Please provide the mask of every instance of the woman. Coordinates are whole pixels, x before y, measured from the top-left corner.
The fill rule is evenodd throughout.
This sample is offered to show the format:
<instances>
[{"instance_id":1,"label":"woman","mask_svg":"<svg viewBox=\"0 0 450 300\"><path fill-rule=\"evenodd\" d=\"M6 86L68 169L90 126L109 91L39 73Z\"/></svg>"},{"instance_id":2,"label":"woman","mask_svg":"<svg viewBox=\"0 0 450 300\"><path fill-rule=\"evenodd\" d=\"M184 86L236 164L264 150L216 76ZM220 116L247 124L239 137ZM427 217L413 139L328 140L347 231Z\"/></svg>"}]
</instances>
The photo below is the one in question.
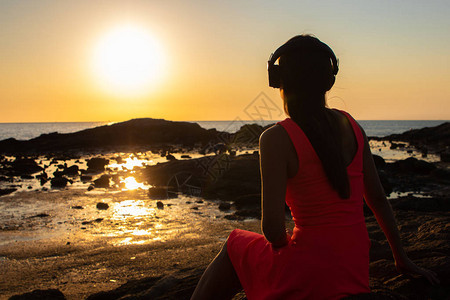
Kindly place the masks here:
<instances>
[{"instance_id":1,"label":"woman","mask_svg":"<svg viewBox=\"0 0 450 300\"><path fill-rule=\"evenodd\" d=\"M375 215L389 242L398 272L423 275L432 283L439 283L435 273L418 267L407 256L403 249L391 207L384 194L372 157L367 139L363 130L350 115L344 112L327 108L325 102L325 94L333 86L338 69L338 62L332 50L316 38L302 34L291 39L274 52L268 63L270 87L280 88L285 110L289 118L266 130L260 137L260 159L262 182L262 230L264 235L237 229L232 232L221 251L204 273L191 299L229 299L243 286L248 299L338 299L349 295L369 292L369 252L370 244L363 216L363 198ZM293 231L285 230L285 202L290 207L295 224ZM274 64L279 57L279 65Z\"/></svg>"}]
</instances>

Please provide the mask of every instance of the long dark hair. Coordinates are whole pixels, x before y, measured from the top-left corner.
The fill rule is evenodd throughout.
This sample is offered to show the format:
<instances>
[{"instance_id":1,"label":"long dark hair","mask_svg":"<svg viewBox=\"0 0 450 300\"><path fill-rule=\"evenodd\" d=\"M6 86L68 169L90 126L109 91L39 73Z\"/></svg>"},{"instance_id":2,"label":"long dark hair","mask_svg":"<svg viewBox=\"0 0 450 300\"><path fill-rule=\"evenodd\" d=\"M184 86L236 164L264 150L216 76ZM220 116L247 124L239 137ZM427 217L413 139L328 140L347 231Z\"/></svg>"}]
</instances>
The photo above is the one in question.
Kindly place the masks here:
<instances>
[{"instance_id":1,"label":"long dark hair","mask_svg":"<svg viewBox=\"0 0 450 300\"><path fill-rule=\"evenodd\" d=\"M338 193L341 198L346 199L350 197L350 185L346 167L343 157L340 135L337 126L338 122L335 118L335 114L331 113L326 108L325 94L334 84L334 77L332 64L329 54L320 49L312 47L299 47L280 56L279 62L281 73L281 87L283 94L285 112L291 119L297 123L307 136L320 160L330 184ZM291 39L287 43L299 41L306 39L320 41L315 37L308 35L301 35Z\"/></svg>"}]
</instances>

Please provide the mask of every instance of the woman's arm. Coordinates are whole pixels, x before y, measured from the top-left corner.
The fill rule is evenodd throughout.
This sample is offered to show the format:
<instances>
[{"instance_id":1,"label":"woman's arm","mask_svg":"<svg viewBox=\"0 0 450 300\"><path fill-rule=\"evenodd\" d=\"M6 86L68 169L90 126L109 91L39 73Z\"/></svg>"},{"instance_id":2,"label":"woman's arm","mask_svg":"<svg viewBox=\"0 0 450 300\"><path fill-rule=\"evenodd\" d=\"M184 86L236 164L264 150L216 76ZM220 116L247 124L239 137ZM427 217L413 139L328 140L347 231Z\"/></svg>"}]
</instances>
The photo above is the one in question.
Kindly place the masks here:
<instances>
[{"instance_id":1,"label":"woman's arm","mask_svg":"<svg viewBox=\"0 0 450 300\"><path fill-rule=\"evenodd\" d=\"M396 265L398 271L402 273L417 274L425 276L432 284L440 283L436 275L434 272L420 268L413 263L408 257L402 245L395 218L393 213L392 208L385 195L374 162L368 141L363 129L361 129L363 133L365 142L364 147L363 162L364 184L365 191L364 193L365 201L374 214L388 241L391 248Z\"/></svg>"},{"instance_id":2,"label":"woman's arm","mask_svg":"<svg viewBox=\"0 0 450 300\"><path fill-rule=\"evenodd\" d=\"M286 150L287 152L286 142L290 142L286 132L281 126L275 125L264 132L260 138L260 162L262 193L262 231L266 239L273 244L274 247L281 247L285 245L289 242L289 238L286 233L285 224L285 199L287 179L287 159Z\"/></svg>"}]
</instances>

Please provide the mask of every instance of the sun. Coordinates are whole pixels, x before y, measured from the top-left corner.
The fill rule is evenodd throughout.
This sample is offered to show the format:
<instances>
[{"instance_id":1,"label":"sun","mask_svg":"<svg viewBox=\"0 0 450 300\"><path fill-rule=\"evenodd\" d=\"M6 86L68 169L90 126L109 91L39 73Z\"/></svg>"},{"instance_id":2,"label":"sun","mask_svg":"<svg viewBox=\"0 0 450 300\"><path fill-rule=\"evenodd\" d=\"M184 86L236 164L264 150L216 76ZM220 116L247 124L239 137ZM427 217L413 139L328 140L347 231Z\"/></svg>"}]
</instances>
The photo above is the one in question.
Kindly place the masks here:
<instances>
[{"instance_id":1,"label":"sun","mask_svg":"<svg viewBox=\"0 0 450 300\"><path fill-rule=\"evenodd\" d=\"M130 96L148 92L158 84L164 75L164 56L160 45L154 37L145 28L134 25L122 25L113 29L102 37L98 42L94 49L92 62L93 72L97 80L102 87L115 94Z\"/></svg>"}]
</instances>

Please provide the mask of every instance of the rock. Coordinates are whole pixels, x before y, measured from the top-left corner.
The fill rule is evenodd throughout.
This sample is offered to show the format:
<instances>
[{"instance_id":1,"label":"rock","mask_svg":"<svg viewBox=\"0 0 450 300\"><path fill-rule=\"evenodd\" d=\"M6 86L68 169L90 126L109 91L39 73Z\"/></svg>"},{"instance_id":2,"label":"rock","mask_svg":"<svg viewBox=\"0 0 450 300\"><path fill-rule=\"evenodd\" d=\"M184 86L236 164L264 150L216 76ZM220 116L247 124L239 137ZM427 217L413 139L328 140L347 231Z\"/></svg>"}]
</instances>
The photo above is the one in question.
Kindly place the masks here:
<instances>
[{"instance_id":1,"label":"rock","mask_svg":"<svg viewBox=\"0 0 450 300\"><path fill-rule=\"evenodd\" d=\"M102 172L105 170L105 166L109 164L109 160L104 158L100 158L96 157L97 158L92 158L87 161L87 165L88 167L87 172Z\"/></svg>"},{"instance_id":2,"label":"rock","mask_svg":"<svg viewBox=\"0 0 450 300\"><path fill-rule=\"evenodd\" d=\"M375 165L377 169L384 169L384 168L386 165L386 163L384 159L380 156L376 155L372 155Z\"/></svg>"},{"instance_id":3,"label":"rock","mask_svg":"<svg viewBox=\"0 0 450 300\"><path fill-rule=\"evenodd\" d=\"M109 299L113 300L119 299L123 300L166 299L190 299L191 296L203 272L203 268L198 268L194 269L182 269L169 275L156 277L150 277L137 280L131 280L117 288L111 291L97 293L89 296L85 300L100 300Z\"/></svg>"},{"instance_id":4,"label":"rock","mask_svg":"<svg viewBox=\"0 0 450 300\"><path fill-rule=\"evenodd\" d=\"M81 206L73 206L70 208L75 209L85 209Z\"/></svg>"},{"instance_id":5,"label":"rock","mask_svg":"<svg viewBox=\"0 0 450 300\"><path fill-rule=\"evenodd\" d=\"M165 156L167 160L178 160L175 158L176 157L171 154L168 154Z\"/></svg>"},{"instance_id":6,"label":"rock","mask_svg":"<svg viewBox=\"0 0 450 300\"><path fill-rule=\"evenodd\" d=\"M151 199L167 199L168 197L167 188L165 187L152 187L148 189L148 197Z\"/></svg>"},{"instance_id":7,"label":"rock","mask_svg":"<svg viewBox=\"0 0 450 300\"><path fill-rule=\"evenodd\" d=\"M23 175L30 175L38 172L42 170L43 170L36 162L35 160L31 158L27 158L17 157L10 165L10 170L12 171L12 175L18 176Z\"/></svg>"},{"instance_id":8,"label":"rock","mask_svg":"<svg viewBox=\"0 0 450 300\"><path fill-rule=\"evenodd\" d=\"M14 192L18 190L15 188L6 188L4 189L0 189L0 196L1 196L13 193Z\"/></svg>"},{"instance_id":9,"label":"rock","mask_svg":"<svg viewBox=\"0 0 450 300\"><path fill-rule=\"evenodd\" d=\"M12 182L14 181L13 178L11 178L4 176L0 176L0 181L7 182Z\"/></svg>"},{"instance_id":10,"label":"rock","mask_svg":"<svg viewBox=\"0 0 450 300\"><path fill-rule=\"evenodd\" d=\"M55 177L51 179L51 187L54 188L62 188L66 187L67 183L71 181L67 178L63 176L58 176L60 177Z\"/></svg>"},{"instance_id":11,"label":"rock","mask_svg":"<svg viewBox=\"0 0 450 300\"><path fill-rule=\"evenodd\" d=\"M15 295L9 298L9 300L64 300L66 299L64 295L60 290L56 289L48 289L46 290L35 290L31 292L22 294L20 295Z\"/></svg>"},{"instance_id":12,"label":"rock","mask_svg":"<svg viewBox=\"0 0 450 300\"><path fill-rule=\"evenodd\" d=\"M426 161L416 159L416 158L411 157L404 160L400 160L393 163L388 164L389 170L394 172L401 173L415 173L425 175L430 174L434 169L435 171L436 167L434 164L426 162Z\"/></svg>"},{"instance_id":13,"label":"rock","mask_svg":"<svg viewBox=\"0 0 450 300\"><path fill-rule=\"evenodd\" d=\"M421 197L408 196L404 197L398 197L400 198L390 200L391 205L394 209L399 210L406 210L420 212L437 212L450 211L450 198L446 197L439 197L427 198Z\"/></svg>"},{"instance_id":14,"label":"rock","mask_svg":"<svg viewBox=\"0 0 450 300\"><path fill-rule=\"evenodd\" d=\"M110 186L110 178L112 178L108 175L104 174L99 178L95 180L94 179L94 184L95 188L109 188Z\"/></svg>"},{"instance_id":15,"label":"rock","mask_svg":"<svg viewBox=\"0 0 450 300\"><path fill-rule=\"evenodd\" d=\"M189 155L181 155L181 158L189 159L192 157Z\"/></svg>"},{"instance_id":16,"label":"rock","mask_svg":"<svg viewBox=\"0 0 450 300\"><path fill-rule=\"evenodd\" d=\"M66 167L63 171L63 173L64 175L75 176L79 175L79 167L77 165L73 165L69 167Z\"/></svg>"},{"instance_id":17,"label":"rock","mask_svg":"<svg viewBox=\"0 0 450 300\"><path fill-rule=\"evenodd\" d=\"M0 141L0 153L5 154L32 153L45 153L59 151L64 152L77 150L106 149L111 149L121 147L127 147L130 149L139 146L149 146L169 144L171 145L176 144L191 147L197 144L205 144L217 138L218 132L214 129L206 130L196 123L188 122L176 122L159 119L142 118L83 130L73 133L61 134L57 133L45 134L33 139L26 141L19 141L12 138Z\"/></svg>"},{"instance_id":18,"label":"rock","mask_svg":"<svg viewBox=\"0 0 450 300\"><path fill-rule=\"evenodd\" d=\"M98 204L97 202L96 208L100 210L106 210L110 207L109 206L107 203L99 202Z\"/></svg>"},{"instance_id":19,"label":"rock","mask_svg":"<svg viewBox=\"0 0 450 300\"><path fill-rule=\"evenodd\" d=\"M87 189L89 191L93 190L95 187L93 185L89 185Z\"/></svg>"},{"instance_id":20,"label":"rock","mask_svg":"<svg viewBox=\"0 0 450 300\"><path fill-rule=\"evenodd\" d=\"M440 155L440 160L443 162L450 162L450 152L441 152Z\"/></svg>"},{"instance_id":21,"label":"rock","mask_svg":"<svg viewBox=\"0 0 450 300\"><path fill-rule=\"evenodd\" d=\"M424 146L431 147L438 152L445 150L450 144L450 122L445 122L440 125L432 127L427 127L419 129L410 130L400 134L395 134L387 136L382 139L388 140L392 140L408 142L409 144L420 148Z\"/></svg>"},{"instance_id":22,"label":"rock","mask_svg":"<svg viewBox=\"0 0 450 300\"><path fill-rule=\"evenodd\" d=\"M156 205L157 203L157 208L160 209L164 209L164 205L162 201L157 201Z\"/></svg>"},{"instance_id":23,"label":"rock","mask_svg":"<svg viewBox=\"0 0 450 300\"><path fill-rule=\"evenodd\" d=\"M86 175L81 175L80 178L80 180L84 183L88 182L92 180L92 176Z\"/></svg>"},{"instance_id":24,"label":"rock","mask_svg":"<svg viewBox=\"0 0 450 300\"><path fill-rule=\"evenodd\" d=\"M43 213L29 217L30 218L41 218L48 217L51 215L44 213Z\"/></svg>"},{"instance_id":25,"label":"rock","mask_svg":"<svg viewBox=\"0 0 450 300\"><path fill-rule=\"evenodd\" d=\"M223 211L230 210L231 208L231 204L228 202L221 202L218 207L219 209L219 210Z\"/></svg>"}]
</instances>

